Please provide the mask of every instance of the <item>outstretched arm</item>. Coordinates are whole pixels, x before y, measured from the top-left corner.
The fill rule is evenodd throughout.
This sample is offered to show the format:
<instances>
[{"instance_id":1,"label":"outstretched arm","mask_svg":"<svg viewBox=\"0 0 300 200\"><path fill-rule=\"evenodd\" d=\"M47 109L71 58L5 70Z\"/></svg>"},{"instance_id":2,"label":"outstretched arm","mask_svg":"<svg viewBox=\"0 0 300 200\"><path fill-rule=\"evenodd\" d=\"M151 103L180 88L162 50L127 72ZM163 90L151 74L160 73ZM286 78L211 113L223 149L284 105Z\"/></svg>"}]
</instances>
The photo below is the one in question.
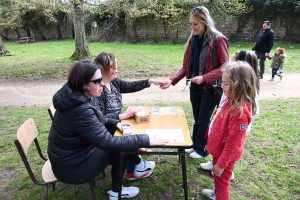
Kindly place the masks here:
<instances>
[{"instance_id":1,"label":"outstretched arm","mask_svg":"<svg viewBox=\"0 0 300 200\"><path fill-rule=\"evenodd\" d=\"M162 83L164 84L159 87L162 89L166 89L171 85L172 81L173 80L167 80Z\"/></svg>"}]
</instances>

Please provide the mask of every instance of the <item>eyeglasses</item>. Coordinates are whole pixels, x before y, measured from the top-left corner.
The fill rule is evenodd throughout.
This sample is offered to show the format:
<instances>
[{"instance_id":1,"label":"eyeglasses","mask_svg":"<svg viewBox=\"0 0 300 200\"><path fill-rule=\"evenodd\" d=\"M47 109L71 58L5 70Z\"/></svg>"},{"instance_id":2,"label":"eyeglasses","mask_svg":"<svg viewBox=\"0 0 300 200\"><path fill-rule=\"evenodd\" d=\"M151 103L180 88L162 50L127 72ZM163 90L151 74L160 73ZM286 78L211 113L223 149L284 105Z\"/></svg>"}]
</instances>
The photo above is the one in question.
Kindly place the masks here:
<instances>
[{"instance_id":1,"label":"eyeglasses","mask_svg":"<svg viewBox=\"0 0 300 200\"><path fill-rule=\"evenodd\" d=\"M86 82L92 82L97 85L101 83L102 82L102 78L98 78L100 79L90 80Z\"/></svg>"},{"instance_id":2,"label":"eyeglasses","mask_svg":"<svg viewBox=\"0 0 300 200\"><path fill-rule=\"evenodd\" d=\"M194 14L195 12L200 13L204 12L203 11L203 9L198 7L196 7L192 9L191 13Z\"/></svg>"}]
</instances>

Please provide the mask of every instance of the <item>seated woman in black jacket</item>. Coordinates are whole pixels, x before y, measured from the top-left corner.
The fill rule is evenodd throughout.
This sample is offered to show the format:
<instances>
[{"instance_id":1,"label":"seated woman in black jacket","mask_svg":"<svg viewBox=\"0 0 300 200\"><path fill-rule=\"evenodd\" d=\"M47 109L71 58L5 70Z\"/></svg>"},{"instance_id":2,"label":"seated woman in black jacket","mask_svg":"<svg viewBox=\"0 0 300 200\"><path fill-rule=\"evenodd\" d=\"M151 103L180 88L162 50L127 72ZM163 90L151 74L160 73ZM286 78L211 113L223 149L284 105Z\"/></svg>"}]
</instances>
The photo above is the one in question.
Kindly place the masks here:
<instances>
[{"instance_id":1,"label":"seated woman in black jacket","mask_svg":"<svg viewBox=\"0 0 300 200\"><path fill-rule=\"evenodd\" d=\"M119 151L133 151L138 148L164 144L169 141L149 138L148 135L141 134L137 135L122 137L114 137L107 131L106 127L111 128L117 127L119 130L123 124L118 120L105 118L99 108L97 100L94 97L100 96L103 89L102 75L98 66L88 61L80 61L71 67L69 72L68 81L53 97L53 104L56 110L48 139L48 154L54 174L59 181L71 184L79 184L87 182L99 175L107 165L112 165L111 175L112 179L112 189L108 192L110 200L118 199L118 173L119 165L122 165L124 173L125 168L125 164L128 160L136 165L135 174L138 176L147 176L151 174L155 166L155 162L149 161L141 160L138 155L130 154L124 156L124 163L119 163ZM135 187L122 187L122 196L128 198L136 196L139 192L139 188Z\"/></svg>"}]
</instances>

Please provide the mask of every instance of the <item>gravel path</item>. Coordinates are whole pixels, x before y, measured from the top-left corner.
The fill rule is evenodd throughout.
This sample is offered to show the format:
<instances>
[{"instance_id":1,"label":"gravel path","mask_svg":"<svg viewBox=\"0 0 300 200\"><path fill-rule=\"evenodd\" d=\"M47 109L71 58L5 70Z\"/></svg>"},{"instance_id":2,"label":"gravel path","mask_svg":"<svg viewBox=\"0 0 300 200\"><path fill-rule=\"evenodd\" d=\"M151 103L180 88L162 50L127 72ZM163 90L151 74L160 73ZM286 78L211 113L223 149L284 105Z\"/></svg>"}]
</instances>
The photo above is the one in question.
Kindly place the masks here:
<instances>
[{"instance_id":1,"label":"gravel path","mask_svg":"<svg viewBox=\"0 0 300 200\"><path fill-rule=\"evenodd\" d=\"M20 107L29 106L48 107L52 102L52 97L55 93L64 83L64 81L52 81L50 82L26 82L22 83L0 82L0 94L1 98L0 102L0 106L9 106ZM189 88L183 89L185 85L185 80L181 80L176 86L171 86L165 90L160 90L157 86L153 86L137 93L123 94L123 103L128 104L147 104L164 103L187 102L189 101ZM279 77L276 77L274 82L269 81L271 74L264 74L264 79L260 80L261 87L260 94L260 99L267 99L282 98L284 99L293 97L300 98L300 73L289 73L291 74L286 74L281 82L279 81ZM156 77L159 79L166 80L166 77Z\"/></svg>"}]
</instances>

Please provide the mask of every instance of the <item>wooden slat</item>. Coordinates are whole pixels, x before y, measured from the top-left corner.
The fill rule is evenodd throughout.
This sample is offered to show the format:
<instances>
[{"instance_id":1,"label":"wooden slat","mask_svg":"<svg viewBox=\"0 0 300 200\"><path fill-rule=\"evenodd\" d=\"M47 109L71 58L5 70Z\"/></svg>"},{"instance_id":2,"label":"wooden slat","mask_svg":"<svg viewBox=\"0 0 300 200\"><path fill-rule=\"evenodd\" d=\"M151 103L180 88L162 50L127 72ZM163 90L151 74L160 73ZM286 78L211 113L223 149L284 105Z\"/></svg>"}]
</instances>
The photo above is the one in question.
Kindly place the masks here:
<instances>
[{"instance_id":1,"label":"wooden slat","mask_svg":"<svg viewBox=\"0 0 300 200\"><path fill-rule=\"evenodd\" d=\"M31 118L28 119L28 120L21 125L17 132L17 138L22 147L25 154L26 156L29 147L35 138L37 137L38 133L34 120Z\"/></svg>"}]
</instances>

